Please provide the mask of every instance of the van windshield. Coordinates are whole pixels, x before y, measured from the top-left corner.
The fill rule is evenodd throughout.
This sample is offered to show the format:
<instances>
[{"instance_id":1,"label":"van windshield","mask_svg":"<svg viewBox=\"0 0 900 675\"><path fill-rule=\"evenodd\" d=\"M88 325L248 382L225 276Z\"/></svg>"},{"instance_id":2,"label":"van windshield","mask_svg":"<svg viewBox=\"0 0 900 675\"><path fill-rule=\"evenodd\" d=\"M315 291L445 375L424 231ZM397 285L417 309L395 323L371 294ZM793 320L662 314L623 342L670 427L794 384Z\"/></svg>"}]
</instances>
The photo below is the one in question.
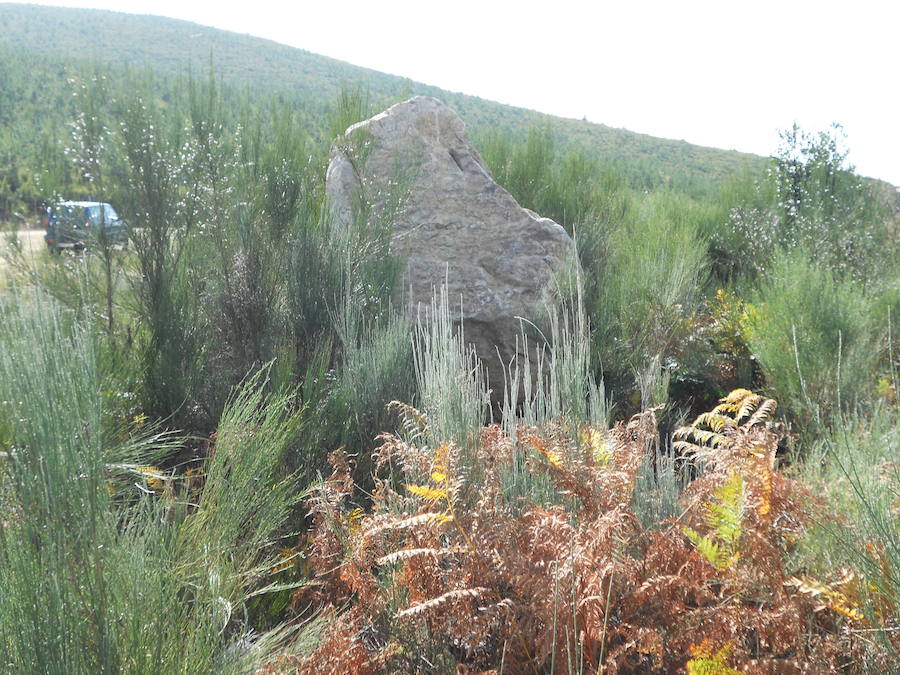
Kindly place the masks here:
<instances>
[{"instance_id":1,"label":"van windshield","mask_svg":"<svg viewBox=\"0 0 900 675\"><path fill-rule=\"evenodd\" d=\"M91 221L95 223L108 222L112 222L118 219L117 213L110 204L99 204L86 207L86 212Z\"/></svg>"}]
</instances>

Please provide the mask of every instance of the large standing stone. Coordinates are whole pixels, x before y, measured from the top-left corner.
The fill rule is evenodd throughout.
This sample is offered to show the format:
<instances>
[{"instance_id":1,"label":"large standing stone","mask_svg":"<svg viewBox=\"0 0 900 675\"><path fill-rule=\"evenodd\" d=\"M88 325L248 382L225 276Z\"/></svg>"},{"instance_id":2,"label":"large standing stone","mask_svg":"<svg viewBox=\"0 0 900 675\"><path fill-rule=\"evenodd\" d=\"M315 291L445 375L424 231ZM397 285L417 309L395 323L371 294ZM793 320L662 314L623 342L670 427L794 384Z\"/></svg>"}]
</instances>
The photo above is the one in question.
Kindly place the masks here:
<instances>
[{"instance_id":1,"label":"large standing stone","mask_svg":"<svg viewBox=\"0 0 900 675\"><path fill-rule=\"evenodd\" d=\"M389 210L396 236L393 243L409 253L403 287L413 317L431 302L434 293L446 280L452 315L463 319L465 337L485 364L496 396L503 387L503 362L508 363L517 353L517 338L521 329L521 318L536 322L541 312L541 304L556 275L573 251L573 242L561 226L526 209L493 180L480 155L468 140L464 123L452 110L435 98L415 97L352 127L333 145L325 184L334 217L349 224L360 194L371 207L367 216L374 219Z\"/></svg>"}]
</instances>

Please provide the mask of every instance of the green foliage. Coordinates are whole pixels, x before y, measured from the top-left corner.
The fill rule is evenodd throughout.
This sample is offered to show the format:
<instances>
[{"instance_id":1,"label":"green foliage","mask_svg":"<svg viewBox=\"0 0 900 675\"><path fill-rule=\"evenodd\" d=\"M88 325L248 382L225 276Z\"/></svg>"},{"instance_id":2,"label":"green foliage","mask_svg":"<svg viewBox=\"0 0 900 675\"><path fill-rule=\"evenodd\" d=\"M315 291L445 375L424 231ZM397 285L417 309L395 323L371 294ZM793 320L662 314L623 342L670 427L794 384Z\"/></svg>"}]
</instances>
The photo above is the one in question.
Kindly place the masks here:
<instances>
[{"instance_id":1,"label":"green foliage","mask_svg":"<svg viewBox=\"0 0 900 675\"><path fill-rule=\"evenodd\" d=\"M328 129L330 138L335 139L343 135L349 127L369 117L371 108L368 98L368 94L364 93L360 85L354 88L342 87L338 100L328 116Z\"/></svg>"},{"instance_id":2,"label":"green foliage","mask_svg":"<svg viewBox=\"0 0 900 675\"><path fill-rule=\"evenodd\" d=\"M771 273L754 297L754 305L750 314L749 336L751 349L759 358L768 382L778 397L784 400L805 425L813 421L825 423L833 412L848 410L872 397L874 367L878 358L879 326L873 322L871 298L854 281L836 279L831 271L811 262L803 251L777 254Z\"/></svg>"},{"instance_id":3,"label":"green foliage","mask_svg":"<svg viewBox=\"0 0 900 675\"><path fill-rule=\"evenodd\" d=\"M506 368L500 418L508 434L514 438L517 425L539 426L562 416L580 425L606 424L609 418L602 380L598 385L592 371L590 326L584 303L583 275L573 259L570 265L557 276L555 293L544 303L543 331L523 321L519 337L519 354Z\"/></svg>"},{"instance_id":4,"label":"green foliage","mask_svg":"<svg viewBox=\"0 0 900 675\"><path fill-rule=\"evenodd\" d=\"M450 439L465 447L472 431L479 428L488 417L489 399L482 367L472 347L466 344L464 334L459 323L451 315L450 303L445 287L434 297L430 307L424 315L420 315L416 328L414 347L414 362L421 407L429 421L429 436L435 443Z\"/></svg>"},{"instance_id":5,"label":"green foliage","mask_svg":"<svg viewBox=\"0 0 900 675\"><path fill-rule=\"evenodd\" d=\"M719 571L727 571L735 566L740 556L740 544L742 533L742 521L745 498L745 480L739 473L734 473L714 493L715 500L706 504L704 518L711 534L702 536L690 528L684 528L683 532L706 560Z\"/></svg>"},{"instance_id":6,"label":"green foliage","mask_svg":"<svg viewBox=\"0 0 900 675\"><path fill-rule=\"evenodd\" d=\"M130 226L134 256L101 256L107 276L106 311L111 344L124 339L128 348L136 348L142 362L142 408L154 418L173 416L176 423L209 432L234 386L249 373L279 355L281 380L301 379L326 341L337 342L338 320L345 302L359 306L352 311L367 315L366 326L383 325L402 260L390 250L390 208L373 220L362 212L354 223L337 224L324 211L324 156L312 150L308 134L288 107L247 108L239 125L229 118L227 98L214 79L202 84L190 79L182 93L164 103L155 98L156 79L134 76L127 95L92 111L92 133L81 133L72 144L79 166L104 166L104 183ZM140 326L133 334L113 335L112 309L123 303L124 295ZM79 90L83 99L103 100L104 80L92 77ZM58 266L56 288L78 291L65 267ZM86 295L75 291L74 301L82 302ZM328 354L328 368L340 354ZM351 106L352 96L337 107ZM120 289L122 274L129 287Z\"/></svg>"},{"instance_id":7,"label":"green foliage","mask_svg":"<svg viewBox=\"0 0 900 675\"><path fill-rule=\"evenodd\" d=\"M377 435L396 426L396 417L388 408L389 401L412 400L416 392L416 380L410 375L413 371L413 330L408 319L398 313L390 312L379 322L366 321L361 312L360 303L347 300L343 306L343 314L338 326L342 354L333 398L329 403L330 423L338 432L338 436L330 440L330 447L346 446L365 450L357 463L359 480L364 480L371 467L367 458Z\"/></svg>"},{"instance_id":8,"label":"green foliage","mask_svg":"<svg viewBox=\"0 0 900 675\"><path fill-rule=\"evenodd\" d=\"M900 450L900 420L896 406L881 406L868 416L857 414L843 416L811 446L807 460L796 469L799 475L828 506L828 513L819 519L809 535L803 539L795 554L794 566L825 578L833 570L854 570L858 579L851 573L849 592L854 603L859 603L868 621L877 622L900 611L900 525L896 516L900 491L900 473L896 459ZM876 641L897 659L899 646L887 634L875 635Z\"/></svg>"},{"instance_id":9,"label":"green foliage","mask_svg":"<svg viewBox=\"0 0 900 675\"><path fill-rule=\"evenodd\" d=\"M759 185L758 193L735 204L730 217L734 238L742 241L740 247L747 255L743 267L748 274L756 274L767 271L780 250L802 250L815 263L827 268L837 275L848 277L865 284L876 280L893 263L895 256L890 230L890 207L876 182L859 177L847 163L847 151L842 148L841 127L835 124L829 132L809 134L795 125L789 130L781 132L781 144L769 170L767 180Z\"/></svg>"},{"instance_id":10,"label":"green foliage","mask_svg":"<svg viewBox=\"0 0 900 675\"><path fill-rule=\"evenodd\" d=\"M707 272L706 247L695 222L676 199L668 199L664 193L650 195L642 202L637 221L620 225L609 236L607 259L602 269L589 271L597 276L598 295L591 310L591 321L595 331L595 348L604 371L614 382L625 383L655 360L665 362L674 356L676 347L686 330L685 322L691 316Z\"/></svg>"},{"instance_id":11,"label":"green foliage","mask_svg":"<svg viewBox=\"0 0 900 675\"><path fill-rule=\"evenodd\" d=\"M263 592L265 572L287 515L303 494L295 480L279 471L284 454L298 432L298 414L288 411L289 397L265 399L258 376L235 396L219 424L217 451L206 466L205 487L200 503L191 506L180 480L170 473L148 468L172 452L179 438L151 431L122 437L109 434L96 341L84 323L37 292L3 298L0 331L0 416L5 455L0 458L0 563L5 581L0 588L0 644L4 669L13 672L244 672L264 660L276 642L291 637L284 632L255 636L256 650L238 648L247 638L241 607L253 592Z\"/></svg>"},{"instance_id":12,"label":"green foliage","mask_svg":"<svg viewBox=\"0 0 900 675\"><path fill-rule=\"evenodd\" d=\"M692 646L691 650L692 658L685 665L688 675L739 675L740 671L728 665L733 647L729 642L715 651L705 638L700 645Z\"/></svg>"},{"instance_id":13,"label":"green foliage","mask_svg":"<svg viewBox=\"0 0 900 675\"><path fill-rule=\"evenodd\" d=\"M510 438L516 438L520 430L547 424L562 418L569 420L574 425L586 428L592 425L607 427L610 416L603 382L596 382L592 368L590 326L584 305L582 274L575 264L558 276L556 292L547 302L545 322L546 335L523 322L519 337L519 355L507 365L499 417L500 423ZM540 496L548 503L556 498L547 477L526 470L527 457L533 452L525 443L516 447L511 465L501 473L504 493L513 504L525 498ZM601 452L605 449L605 440L591 435Z\"/></svg>"},{"instance_id":14,"label":"green foliage","mask_svg":"<svg viewBox=\"0 0 900 675\"><path fill-rule=\"evenodd\" d=\"M652 456L645 457L640 466L635 485L633 507L635 514L646 529L656 529L671 518L677 518L682 512L678 501L691 479L690 471L678 464L674 451L661 450Z\"/></svg>"}]
</instances>

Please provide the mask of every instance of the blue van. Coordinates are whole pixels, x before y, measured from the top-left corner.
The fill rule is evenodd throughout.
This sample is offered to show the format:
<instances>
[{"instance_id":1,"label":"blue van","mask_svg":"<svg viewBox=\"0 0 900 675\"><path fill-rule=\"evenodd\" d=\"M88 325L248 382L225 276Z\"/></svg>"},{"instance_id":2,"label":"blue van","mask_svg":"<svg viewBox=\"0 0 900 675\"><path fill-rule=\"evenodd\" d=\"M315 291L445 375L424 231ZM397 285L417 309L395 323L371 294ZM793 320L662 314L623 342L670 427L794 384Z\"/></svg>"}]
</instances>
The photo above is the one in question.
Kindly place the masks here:
<instances>
[{"instance_id":1,"label":"blue van","mask_svg":"<svg viewBox=\"0 0 900 675\"><path fill-rule=\"evenodd\" d=\"M110 204L106 203L86 201L61 201L48 208L44 223L46 228L45 241L51 253L58 253L63 249L82 250L103 235L108 243L127 245L128 236L127 227Z\"/></svg>"}]
</instances>

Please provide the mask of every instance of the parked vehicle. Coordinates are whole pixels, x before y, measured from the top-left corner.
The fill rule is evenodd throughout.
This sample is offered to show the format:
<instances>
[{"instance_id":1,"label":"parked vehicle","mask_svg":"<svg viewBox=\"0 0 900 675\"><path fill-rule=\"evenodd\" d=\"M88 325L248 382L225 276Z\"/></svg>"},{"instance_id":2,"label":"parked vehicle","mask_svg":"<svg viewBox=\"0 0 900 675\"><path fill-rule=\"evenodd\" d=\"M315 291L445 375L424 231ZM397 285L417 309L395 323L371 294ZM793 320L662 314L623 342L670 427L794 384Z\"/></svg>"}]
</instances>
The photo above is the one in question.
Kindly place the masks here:
<instances>
[{"instance_id":1,"label":"parked vehicle","mask_svg":"<svg viewBox=\"0 0 900 675\"><path fill-rule=\"evenodd\" d=\"M127 226L119 217L114 208L108 203L85 201L61 201L48 208L44 223L46 228L45 241L50 251L57 253L64 249L83 249L98 241L101 237L105 237L107 242L113 244L127 244L128 237Z\"/></svg>"}]
</instances>

